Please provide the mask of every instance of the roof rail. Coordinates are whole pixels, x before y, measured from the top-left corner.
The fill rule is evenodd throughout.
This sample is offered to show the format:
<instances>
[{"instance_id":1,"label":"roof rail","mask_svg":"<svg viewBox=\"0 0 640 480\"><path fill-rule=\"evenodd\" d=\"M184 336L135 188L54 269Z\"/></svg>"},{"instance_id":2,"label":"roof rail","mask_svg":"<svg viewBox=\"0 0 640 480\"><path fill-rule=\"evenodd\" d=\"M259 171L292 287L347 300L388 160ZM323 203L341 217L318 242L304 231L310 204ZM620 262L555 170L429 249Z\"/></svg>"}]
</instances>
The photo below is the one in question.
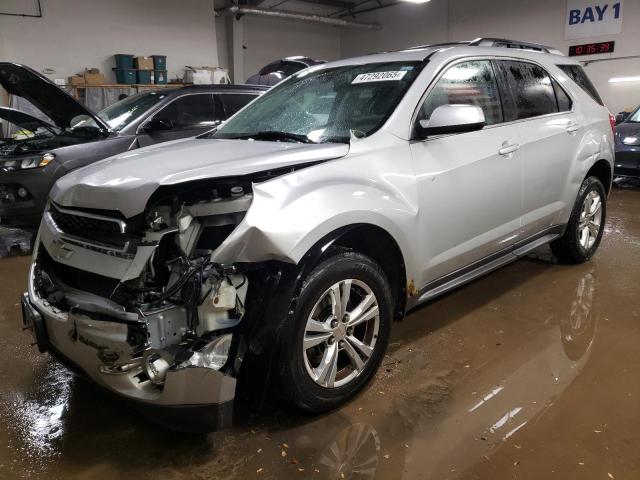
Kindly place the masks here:
<instances>
[{"instance_id":1,"label":"roof rail","mask_svg":"<svg viewBox=\"0 0 640 480\"><path fill-rule=\"evenodd\" d=\"M468 43L471 46L476 46L499 47L510 48L540 52L565 56L562 52L554 48L539 44L525 42L514 40L495 38L478 38Z\"/></svg>"},{"instance_id":2,"label":"roof rail","mask_svg":"<svg viewBox=\"0 0 640 480\"><path fill-rule=\"evenodd\" d=\"M453 47L458 46L469 45L469 41L465 41L461 42L449 42L432 44L420 45L410 47L403 49L403 51L416 50L430 48L440 48Z\"/></svg>"}]
</instances>

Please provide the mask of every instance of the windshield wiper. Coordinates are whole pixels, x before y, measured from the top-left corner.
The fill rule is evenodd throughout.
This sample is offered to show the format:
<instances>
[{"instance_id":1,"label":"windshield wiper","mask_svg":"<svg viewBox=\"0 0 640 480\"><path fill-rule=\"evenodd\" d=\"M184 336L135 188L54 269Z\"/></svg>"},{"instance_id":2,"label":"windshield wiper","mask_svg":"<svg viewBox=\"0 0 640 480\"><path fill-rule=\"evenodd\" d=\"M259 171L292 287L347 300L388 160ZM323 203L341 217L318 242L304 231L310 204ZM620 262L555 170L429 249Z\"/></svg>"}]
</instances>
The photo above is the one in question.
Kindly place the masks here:
<instances>
[{"instance_id":1,"label":"windshield wiper","mask_svg":"<svg viewBox=\"0 0 640 480\"><path fill-rule=\"evenodd\" d=\"M316 143L304 135L280 131L261 131L249 134L226 136L221 138L238 139L246 139L282 141L289 141L301 143Z\"/></svg>"}]
</instances>

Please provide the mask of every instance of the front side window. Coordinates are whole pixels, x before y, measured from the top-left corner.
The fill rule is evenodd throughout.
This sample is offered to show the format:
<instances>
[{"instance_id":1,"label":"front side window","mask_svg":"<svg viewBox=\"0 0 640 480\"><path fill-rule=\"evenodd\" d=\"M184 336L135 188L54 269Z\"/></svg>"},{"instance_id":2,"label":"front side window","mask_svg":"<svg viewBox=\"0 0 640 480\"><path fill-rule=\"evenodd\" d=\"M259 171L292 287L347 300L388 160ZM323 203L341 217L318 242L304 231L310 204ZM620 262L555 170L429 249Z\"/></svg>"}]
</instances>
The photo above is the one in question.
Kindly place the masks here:
<instances>
[{"instance_id":1,"label":"front side window","mask_svg":"<svg viewBox=\"0 0 640 480\"><path fill-rule=\"evenodd\" d=\"M191 94L180 97L172 102L155 115L154 119L161 120L172 128L176 129L180 129L204 127L212 127L225 118L222 110L215 101L214 94Z\"/></svg>"},{"instance_id":2,"label":"front side window","mask_svg":"<svg viewBox=\"0 0 640 480\"><path fill-rule=\"evenodd\" d=\"M537 65L528 62L510 61L496 61L497 68L503 78L504 83L510 94L505 102L505 120L508 121L524 119L558 112L558 106L551 78L545 70Z\"/></svg>"},{"instance_id":3,"label":"front side window","mask_svg":"<svg viewBox=\"0 0 640 480\"><path fill-rule=\"evenodd\" d=\"M487 125L499 123L503 121L500 97L497 84L490 61L469 61L455 65L448 69L438 81L423 103L419 113L418 120L429 120L434 110L440 106L450 104L465 104L479 106L483 111Z\"/></svg>"},{"instance_id":4,"label":"front side window","mask_svg":"<svg viewBox=\"0 0 640 480\"><path fill-rule=\"evenodd\" d=\"M258 95L250 94L246 94L227 93L218 95L224 107L225 117L230 117L236 113L250 102L255 99Z\"/></svg>"},{"instance_id":5,"label":"front side window","mask_svg":"<svg viewBox=\"0 0 640 480\"><path fill-rule=\"evenodd\" d=\"M307 70L296 74L266 93L212 134L214 138L226 138L315 143L322 142L348 142L353 138L362 138L370 135L380 128L392 113L422 68L423 63L408 61L369 64Z\"/></svg>"}]
</instances>

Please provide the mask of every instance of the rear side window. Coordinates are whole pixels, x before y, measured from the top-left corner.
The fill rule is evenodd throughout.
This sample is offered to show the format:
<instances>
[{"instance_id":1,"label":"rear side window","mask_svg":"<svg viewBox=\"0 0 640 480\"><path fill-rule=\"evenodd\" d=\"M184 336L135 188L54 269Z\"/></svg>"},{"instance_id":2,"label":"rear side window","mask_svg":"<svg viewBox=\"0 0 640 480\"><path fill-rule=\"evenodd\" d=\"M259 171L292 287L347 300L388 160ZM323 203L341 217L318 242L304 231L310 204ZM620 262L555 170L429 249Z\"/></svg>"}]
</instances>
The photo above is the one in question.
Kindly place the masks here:
<instances>
[{"instance_id":1,"label":"rear side window","mask_svg":"<svg viewBox=\"0 0 640 480\"><path fill-rule=\"evenodd\" d=\"M503 122L502 110L496 78L490 61L469 61L454 65L443 74L425 100L419 112L418 120L429 120L435 108L448 104L465 104L479 106L483 111L487 125Z\"/></svg>"},{"instance_id":2,"label":"rear side window","mask_svg":"<svg viewBox=\"0 0 640 480\"><path fill-rule=\"evenodd\" d=\"M226 94L220 94L219 97L224 107L225 115L227 118L233 115L254 99L256 98L256 95L248 94L224 93Z\"/></svg>"},{"instance_id":3,"label":"rear side window","mask_svg":"<svg viewBox=\"0 0 640 480\"><path fill-rule=\"evenodd\" d=\"M595 87L590 80L581 66L577 65L557 65L562 71L586 92L598 103L604 106L604 104Z\"/></svg>"},{"instance_id":4,"label":"rear side window","mask_svg":"<svg viewBox=\"0 0 640 480\"><path fill-rule=\"evenodd\" d=\"M554 89L551 78L545 70L537 65L531 63L514 61L496 61L498 72L502 77L505 87L510 93L504 102L505 108L505 121L509 121L529 118L558 112L558 106Z\"/></svg>"}]
</instances>

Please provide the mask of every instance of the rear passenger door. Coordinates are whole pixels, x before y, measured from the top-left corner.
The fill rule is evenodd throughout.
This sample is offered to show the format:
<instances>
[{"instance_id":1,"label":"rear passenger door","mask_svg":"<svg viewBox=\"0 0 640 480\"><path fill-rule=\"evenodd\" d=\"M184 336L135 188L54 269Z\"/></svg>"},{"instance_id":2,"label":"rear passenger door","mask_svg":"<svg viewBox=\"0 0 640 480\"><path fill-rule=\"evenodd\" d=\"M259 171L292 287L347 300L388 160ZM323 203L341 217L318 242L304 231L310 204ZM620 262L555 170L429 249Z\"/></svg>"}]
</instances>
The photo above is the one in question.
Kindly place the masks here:
<instances>
[{"instance_id":1,"label":"rear passenger door","mask_svg":"<svg viewBox=\"0 0 640 480\"><path fill-rule=\"evenodd\" d=\"M534 235L560 222L560 214L566 207L563 195L567 185L569 172L573 159L577 153L579 138L578 133L580 126L569 95L545 69L534 63L512 60L499 60L494 63L501 83L505 120L517 127L520 140L520 148L519 153L522 164L523 238Z\"/></svg>"},{"instance_id":2,"label":"rear passenger door","mask_svg":"<svg viewBox=\"0 0 640 480\"><path fill-rule=\"evenodd\" d=\"M162 142L195 136L211 129L225 119L224 110L220 101L213 93L196 93L183 95L172 101L152 116L152 118L144 124L138 137L138 142L141 147Z\"/></svg>"}]
</instances>

